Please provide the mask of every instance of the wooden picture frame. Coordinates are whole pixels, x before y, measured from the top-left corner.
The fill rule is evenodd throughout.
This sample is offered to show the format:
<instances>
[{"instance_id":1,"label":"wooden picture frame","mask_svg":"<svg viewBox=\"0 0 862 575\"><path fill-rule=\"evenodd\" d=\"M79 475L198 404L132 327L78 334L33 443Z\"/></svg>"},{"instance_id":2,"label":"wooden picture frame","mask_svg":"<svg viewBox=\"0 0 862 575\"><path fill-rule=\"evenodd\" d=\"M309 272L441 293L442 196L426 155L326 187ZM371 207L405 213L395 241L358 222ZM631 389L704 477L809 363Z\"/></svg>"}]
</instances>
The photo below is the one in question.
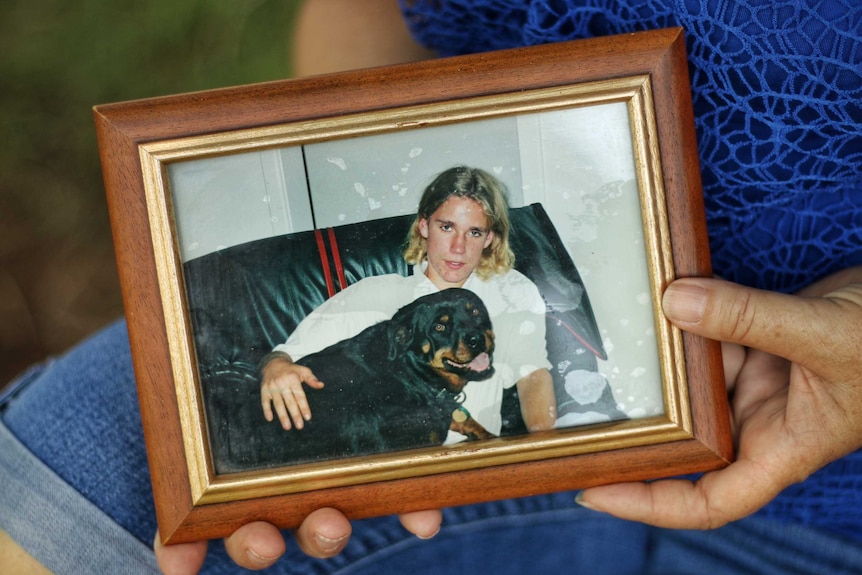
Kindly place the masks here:
<instances>
[{"instance_id":1,"label":"wooden picture frame","mask_svg":"<svg viewBox=\"0 0 862 575\"><path fill-rule=\"evenodd\" d=\"M351 519L711 470L727 465L734 457L719 344L681 332L664 319L659 305L664 288L676 277L709 276L711 272L683 34L679 28L654 31L122 103L97 106L94 111L135 368L160 532L165 543L223 537L250 520L264 520L283 528L294 527L315 508L336 507ZM192 234L182 215L210 208L178 206L182 167L221 165L242 154L277 151L319 143L394 137L433 128L483 126L485 121L588 109L599 111L623 109L628 138L611 138L613 144L630 150L641 234L642 304L654 329L662 413L486 441L347 458L343 460L217 473L214 466L196 348L200 327L190 315L187 263L199 243L181 239ZM212 249L220 250L219 239L233 230L217 228ZM373 209L375 200L356 190ZM555 224L564 235L570 224Z\"/></svg>"}]
</instances>

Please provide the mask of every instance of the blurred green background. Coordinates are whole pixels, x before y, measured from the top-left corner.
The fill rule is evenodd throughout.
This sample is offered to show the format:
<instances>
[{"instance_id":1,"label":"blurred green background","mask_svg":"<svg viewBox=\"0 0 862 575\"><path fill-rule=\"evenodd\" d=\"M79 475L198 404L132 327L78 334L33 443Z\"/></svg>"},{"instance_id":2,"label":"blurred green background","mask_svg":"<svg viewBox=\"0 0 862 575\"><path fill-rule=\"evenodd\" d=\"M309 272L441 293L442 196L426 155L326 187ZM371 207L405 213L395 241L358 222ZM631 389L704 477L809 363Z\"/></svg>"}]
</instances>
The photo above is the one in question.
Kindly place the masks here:
<instances>
[{"instance_id":1,"label":"blurred green background","mask_svg":"<svg viewBox=\"0 0 862 575\"><path fill-rule=\"evenodd\" d=\"M290 50L298 0L150 0L137 4L104 0L4 0L0 5L0 387L28 364L64 351L78 341L123 314L92 116L92 107L97 104L285 78L290 76Z\"/></svg>"}]
</instances>

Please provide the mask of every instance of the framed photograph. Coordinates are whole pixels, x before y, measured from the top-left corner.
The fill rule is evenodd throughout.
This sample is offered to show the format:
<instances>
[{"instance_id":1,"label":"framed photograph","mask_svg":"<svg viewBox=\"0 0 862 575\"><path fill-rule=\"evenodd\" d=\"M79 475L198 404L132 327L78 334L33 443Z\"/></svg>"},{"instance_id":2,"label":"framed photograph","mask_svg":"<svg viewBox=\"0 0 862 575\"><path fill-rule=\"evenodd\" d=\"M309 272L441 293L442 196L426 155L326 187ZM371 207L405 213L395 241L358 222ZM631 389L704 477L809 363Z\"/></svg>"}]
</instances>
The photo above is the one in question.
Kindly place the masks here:
<instances>
[{"instance_id":1,"label":"framed photograph","mask_svg":"<svg viewBox=\"0 0 862 575\"><path fill-rule=\"evenodd\" d=\"M683 34L680 29L661 30L100 106L94 112L117 253L161 535L166 543L226 536L252 519L295 528L309 512L326 505L358 518L711 470L729 464L733 451L719 345L678 331L661 314L662 291L677 277L711 275ZM411 261L412 237L461 226L441 216L416 216L423 195L465 176L506 193L509 229L472 225L469 238L486 238L481 257L507 243L514 254L514 271L470 275L460 290L436 290L434 259ZM263 368L287 357L314 373L325 385L303 384L312 417L281 425L270 391L261 387ZM538 373L551 424L534 424L529 382Z\"/></svg>"}]
</instances>

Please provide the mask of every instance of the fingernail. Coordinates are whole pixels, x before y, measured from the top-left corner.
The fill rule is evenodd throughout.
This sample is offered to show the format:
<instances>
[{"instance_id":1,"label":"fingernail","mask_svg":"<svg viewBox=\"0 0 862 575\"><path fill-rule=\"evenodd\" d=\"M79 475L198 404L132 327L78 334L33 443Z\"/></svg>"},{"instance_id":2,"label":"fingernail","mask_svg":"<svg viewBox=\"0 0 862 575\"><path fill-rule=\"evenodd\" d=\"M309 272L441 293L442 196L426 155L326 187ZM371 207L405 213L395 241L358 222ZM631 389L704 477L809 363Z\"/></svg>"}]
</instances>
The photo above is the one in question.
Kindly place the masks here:
<instances>
[{"instance_id":1,"label":"fingernail","mask_svg":"<svg viewBox=\"0 0 862 575\"><path fill-rule=\"evenodd\" d=\"M326 553L330 553L339 549L344 542L348 537L348 535L333 539L325 536L319 533L314 533L315 540L320 551Z\"/></svg>"},{"instance_id":2,"label":"fingernail","mask_svg":"<svg viewBox=\"0 0 862 575\"><path fill-rule=\"evenodd\" d=\"M436 530L432 533L426 536L418 535L417 536L419 539L424 540L429 540L433 538L440 532L441 528L439 525Z\"/></svg>"},{"instance_id":3,"label":"fingernail","mask_svg":"<svg viewBox=\"0 0 862 575\"><path fill-rule=\"evenodd\" d=\"M274 557L266 557L258 553L253 549L249 548L246 553L247 557L253 564L258 565L262 567L266 567L272 565L278 558L278 556Z\"/></svg>"},{"instance_id":4,"label":"fingernail","mask_svg":"<svg viewBox=\"0 0 862 575\"><path fill-rule=\"evenodd\" d=\"M697 285L677 283L668 287L663 297L662 306L665 314L668 319L679 322L695 324L701 321L705 311L707 294L705 289Z\"/></svg>"},{"instance_id":5,"label":"fingernail","mask_svg":"<svg viewBox=\"0 0 862 575\"><path fill-rule=\"evenodd\" d=\"M575 503L589 510L601 512L601 510L597 508L583 499L583 492L579 492L575 498Z\"/></svg>"}]
</instances>

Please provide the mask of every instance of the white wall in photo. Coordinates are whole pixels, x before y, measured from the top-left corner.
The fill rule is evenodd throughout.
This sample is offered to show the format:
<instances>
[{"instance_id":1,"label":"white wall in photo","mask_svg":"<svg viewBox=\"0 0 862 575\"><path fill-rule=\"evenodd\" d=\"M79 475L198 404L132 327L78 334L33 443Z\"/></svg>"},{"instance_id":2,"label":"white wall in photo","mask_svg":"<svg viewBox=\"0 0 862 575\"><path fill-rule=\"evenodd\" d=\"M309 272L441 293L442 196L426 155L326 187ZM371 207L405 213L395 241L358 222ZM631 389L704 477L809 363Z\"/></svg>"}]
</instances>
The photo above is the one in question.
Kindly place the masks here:
<instances>
[{"instance_id":1,"label":"white wall in photo","mask_svg":"<svg viewBox=\"0 0 862 575\"><path fill-rule=\"evenodd\" d=\"M509 188L512 206L522 206L520 153L516 117L503 118L397 132L314 144L305 147L306 161L317 227L329 227L399 215L415 213L423 189L440 173L454 166L463 165L480 168L492 173Z\"/></svg>"},{"instance_id":2,"label":"white wall in photo","mask_svg":"<svg viewBox=\"0 0 862 575\"><path fill-rule=\"evenodd\" d=\"M242 153L169 164L168 175L181 258L184 262L218 250L251 241L313 228L307 185L300 146L280 149Z\"/></svg>"}]
</instances>

